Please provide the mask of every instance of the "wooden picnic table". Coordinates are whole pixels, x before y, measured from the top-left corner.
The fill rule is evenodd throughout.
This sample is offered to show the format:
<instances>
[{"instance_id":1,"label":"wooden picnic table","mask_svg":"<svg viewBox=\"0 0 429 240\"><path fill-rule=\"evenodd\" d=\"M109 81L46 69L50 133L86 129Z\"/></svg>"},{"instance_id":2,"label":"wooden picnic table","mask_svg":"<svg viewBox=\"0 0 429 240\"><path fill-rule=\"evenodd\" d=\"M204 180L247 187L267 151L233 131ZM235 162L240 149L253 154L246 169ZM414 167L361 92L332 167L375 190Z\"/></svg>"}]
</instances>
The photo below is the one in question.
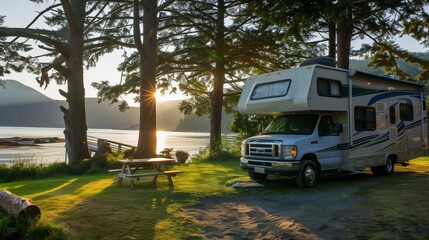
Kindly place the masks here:
<instances>
[{"instance_id":1,"label":"wooden picnic table","mask_svg":"<svg viewBox=\"0 0 429 240\"><path fill-rule=\"evenodd\" d=\"M140 177L153 177L153 183L156 183L157 177L160 175L165 175L169 182L169 186L173 187L174 185L172 179L172 177L184 171L179 170L168 171L168 164L172 164L176 161L175 159L165 158L146 158L144 159L133 159L117 160L122 164L121 169L112 169L108 171L115 173L118 178L118 186L121 186L123 179L129 179L132 184L132 188L135 189L135 180L139 180ZM146 171L142 173L137 173L138 170L142 170L147 169L151 171Z\"/></svg>"}]
</instances>

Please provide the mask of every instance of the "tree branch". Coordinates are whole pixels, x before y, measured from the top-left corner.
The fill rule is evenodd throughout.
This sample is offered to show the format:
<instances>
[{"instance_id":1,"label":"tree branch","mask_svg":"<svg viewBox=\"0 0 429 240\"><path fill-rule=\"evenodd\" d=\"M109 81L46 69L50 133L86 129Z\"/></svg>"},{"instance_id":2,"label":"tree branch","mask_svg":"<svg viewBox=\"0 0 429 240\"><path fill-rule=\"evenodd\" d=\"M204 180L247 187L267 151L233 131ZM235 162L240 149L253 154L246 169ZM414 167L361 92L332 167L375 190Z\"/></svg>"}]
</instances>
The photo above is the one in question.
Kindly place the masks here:
<instances>
[{"instance_id":1,"label":"tree branch","mask_svg":"<svg viewBox=\"0 0 429 240\"><path fill-rule=\"evenodd\" d=\"M40 41L45 44L53 46L59 53L64 54L68 54L68 49L67 45L58 40L53 39L46 36L45 35L53 36L57 36L60 32L37 29L15 28L10 28L0 27L0 37L16 37L14 36L30 38L31 39Z\"/></svg>"},{"instance_id":2,"label":"tree branch","mask_svg":"<svg viewBox=\"0 0 429 240\"><path fill-rule=\"evenodd\" d=\"M60 0L61 3L63 7L65 16L66 16L67 21L69 25L73 29L74 33L77 29L76 23L75 22L72 16L72 11L70 3L68 0Z\"/></svg>"},{"instance_id":3,"label":"tree branch","mask_svg":"<svg viewBox=\"0 0 429 240\"><path fill-rule=\"evenodd\" d=\"M175 0L167 0L169 1L165 1L164 3L157 7L156 11L159 12L163 10L167 7L175 2Z\"/></svg>"},{"instance_id":4,"label":"tree branch","mask_svg":"<svg viewBox=\"0 0 429 240\"><path fill-rule=\"evenodd\" d=\"M44 84L46 89L49 83L49 78L48 71L52 70L50 69L54 69L56 70L62 75L65 77L68 75L68 70L64 67L62 65L65 61L65 60L64 56L60 56L60 57L56 59L48 65L41 68L41 76L40 81L38 78L37 80L41 88Z\"/></svg>"}]
</instances>

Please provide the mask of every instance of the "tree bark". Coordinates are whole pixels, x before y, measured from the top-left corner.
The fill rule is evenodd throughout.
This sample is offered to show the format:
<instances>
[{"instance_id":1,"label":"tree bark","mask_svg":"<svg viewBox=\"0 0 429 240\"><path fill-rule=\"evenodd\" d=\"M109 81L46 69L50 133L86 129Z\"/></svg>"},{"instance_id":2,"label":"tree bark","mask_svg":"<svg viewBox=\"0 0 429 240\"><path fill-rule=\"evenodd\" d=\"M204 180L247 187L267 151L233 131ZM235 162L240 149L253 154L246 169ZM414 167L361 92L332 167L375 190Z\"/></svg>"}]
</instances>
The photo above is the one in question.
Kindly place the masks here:
<instances>
[{"instance_id":1,"label":"tree bark","mask_svg":"<svg viewBox=\"0 0 429 240\"><path fill-rule=\"evenodd\" d=\"M328 56L334 59L335 62L336 58L336 25L334 21L330 20L329 23L329 52Z\"/></svg>"},{"instance_id":2,"label":"tree bark","mask_svg":"<svg viewBox=\"0 0 429 240\"><path fill-rule=\"evenodd\" d=\"M87 144L87 128L86 121L85 98L85 94L83 72L83 56L84 36L83 38L86 1L76 0L71 0L69 6L71 11L67 13L72 15L67 17L69 26L68 40L69 50L65 57L66 59L66 66L68 71L66 76L68 89L67 100L69 107L69 109L61 108L64 114L65 128L64 132L66 141L66 148L70 165L74 165L79 163L86 158L90 158L90 156Z\"/></svg>"},{"instance_id":3,"label":"tree bark","mask_svg":"<svg viewBox=\"0 0 429 240\"><path fill-rule=\"evenodd\" d=\"M40 219L41 213L40 209L29 199L23 198L12 193L6 190L0 190L0 208L2 209L9 215L21 222L36 222Z\"/></svg>"},{"instance_id":4,"label":"tree bark","mask_svg":"<svg viewBox=\"0 0 429 240\"><path fill-rule=\"evenodd\" d=\"M351 42L353 30L353 25L352 12L351 8L347 8L343 18L337 23L337 44L338 60L337 67L345 69L349 69L349 61L351 49Z\"/></svg>"},{"instance_id":5,"label":"tree bark","mask_svg":"<svg viewBox=\"0 0 429 240\"><path fill-rule=\"evenodd\" d=\"M225 12L225 5L224 0L218 0L217 4L218 6L217 20L216 45L216 58L214 75L214 79L213 90L211 96L211 121L210 144L210 150L211 156L215 159L220 158L221 148L221 124L222 120L223 98L223 89L225 78L225 63L224 59L225 51L225 38L224 40L225 28L224 18Z\"/></svg>"},{"instance_id":6,"label":"tree bark","mask_svg":"<svg viewBox=\"0 0 429 240\"><path fill-rule=\"evenodd\" d=\"M156 90L157 42L157 30L158 26L157 9L157 0L152 0L142 1L143 7L143 43L141 43L140 36L140 30L139 5L138 7L139 1L134 0L134 33L134 37L140 57L140 123L138 144L135 156L137 158L147 158L156 156L157 141L156 120L156 100L155 96Z\"/></svg>"}]
</instances>

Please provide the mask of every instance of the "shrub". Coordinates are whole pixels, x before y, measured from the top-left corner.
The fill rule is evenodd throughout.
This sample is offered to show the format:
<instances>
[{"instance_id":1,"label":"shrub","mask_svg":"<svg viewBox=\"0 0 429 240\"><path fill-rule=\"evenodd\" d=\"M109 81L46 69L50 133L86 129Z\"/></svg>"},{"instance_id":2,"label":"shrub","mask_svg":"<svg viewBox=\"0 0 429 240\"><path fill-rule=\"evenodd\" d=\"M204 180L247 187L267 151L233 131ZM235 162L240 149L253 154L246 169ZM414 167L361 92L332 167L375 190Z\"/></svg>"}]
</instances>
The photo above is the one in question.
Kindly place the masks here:
<instances>
[{"instance_id":1,"label":"shrub","mask_svg":"<svg viewBox=\"0 0 429 240\"><path fill-rule=\"evenodd\" d=\"M177 162L181 164L186 163L187 158L188 160L189 154L190 153L181 150L177 150L179 151L175 151L177 152L175 153Z\"/></svg>"},{"instance_id":2,"label":"shrub","mask_svg":"<svg viewBox=\"0 0 429 240\"><path fill-rule=\"evenodd\" d=\"M32 179L47 177L58 175L76 175L96 173L104 172L110 168L118 168L120 167L116 161L116 157L112 155L108 155L107 157L94 157L94 158L85 160L78 164L74 165L69 165L63 162L59 163L43 164L45 163L36 163L28 161L18 161L13 164L9 166L5 164L0 164L0 182L8 182L21 180Z\"/></svg>"}]
</instances>

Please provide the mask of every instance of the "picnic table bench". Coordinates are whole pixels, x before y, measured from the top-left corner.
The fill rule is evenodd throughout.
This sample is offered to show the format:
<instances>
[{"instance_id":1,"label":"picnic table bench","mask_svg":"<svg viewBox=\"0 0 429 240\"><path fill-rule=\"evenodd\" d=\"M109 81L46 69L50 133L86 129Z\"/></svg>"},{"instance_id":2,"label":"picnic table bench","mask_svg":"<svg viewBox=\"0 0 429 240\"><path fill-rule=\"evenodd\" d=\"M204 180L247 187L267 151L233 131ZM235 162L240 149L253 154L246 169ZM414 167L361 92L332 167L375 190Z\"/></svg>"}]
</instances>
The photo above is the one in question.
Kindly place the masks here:
<instances>
[{"instance_id":1,"label":"picnic table bench","mask_svg":"<svg viewBox=\"0 0 429 240\"><path fill-rule=\"evenodd\" d=\"M180 170L168 170L168 163L174 163L175 161L174 159L164 158L147 158L145 159L136 159L128 160L130 159L122 160L118 160L122 165L121 169L112 169L108 171L114 173L118 178L118 186L121 186L123 179L127 179L131 181L133 190L135 187L135 180L139 180L140 177L153 177L153 183L156 183L157 177L163 175L167 177L170 187L174 186L173 182L172 177L184 172ZM151 170L150 172L138 173L136 171L146 169Z\"/></svg>"}]
</instances>

